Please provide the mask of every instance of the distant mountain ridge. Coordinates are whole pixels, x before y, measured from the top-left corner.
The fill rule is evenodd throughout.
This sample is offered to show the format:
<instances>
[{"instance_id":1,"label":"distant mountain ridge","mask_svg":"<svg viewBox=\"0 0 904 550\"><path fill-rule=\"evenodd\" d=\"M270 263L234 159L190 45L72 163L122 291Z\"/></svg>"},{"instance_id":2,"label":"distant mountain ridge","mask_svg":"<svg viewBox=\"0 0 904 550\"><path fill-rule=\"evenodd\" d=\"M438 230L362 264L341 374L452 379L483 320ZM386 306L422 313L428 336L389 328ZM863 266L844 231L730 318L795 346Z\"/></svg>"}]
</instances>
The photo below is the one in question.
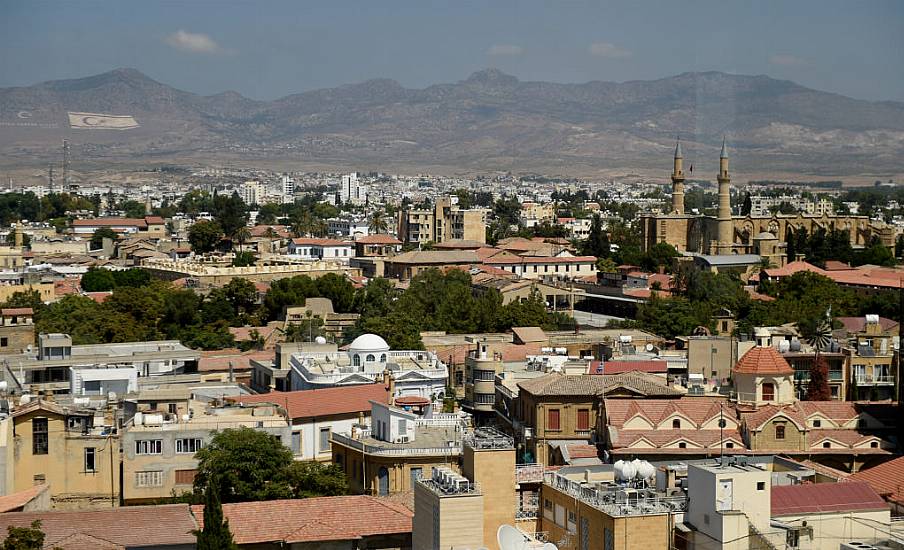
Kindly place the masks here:
<instances>
[{"instance_id":1,"label":"distant mountain ridge","mask_svg":"<svg viewBox=\"0 0 904 550\"><path fill-rule=\"evenodd\" d=\"M232 90L206 97L162 84L133 69L118 69L86 78L45 82L28 87L0 88L0 154L24 162L56 156L61 138L69 138L80 158L128 160L231 158L261 161L280 159L378 168L390 165L459 167L463 170L545 171L549 173L668 165L667 155L676 135L681 135L687 151L706 167L714 163L713 152L725 134L741 162L782 171L827 174L900 172L904 140L904 103L870 102L806 88L787 80L713 72L685 73L659 80L570 84L522 81L493 68L479 71L462 81L409 90L393 80L381 79L294 94L271 101L252 100ZM68 129L66 111L133 115L142 127L119 132Z\"/></svg>"}]
</instances>

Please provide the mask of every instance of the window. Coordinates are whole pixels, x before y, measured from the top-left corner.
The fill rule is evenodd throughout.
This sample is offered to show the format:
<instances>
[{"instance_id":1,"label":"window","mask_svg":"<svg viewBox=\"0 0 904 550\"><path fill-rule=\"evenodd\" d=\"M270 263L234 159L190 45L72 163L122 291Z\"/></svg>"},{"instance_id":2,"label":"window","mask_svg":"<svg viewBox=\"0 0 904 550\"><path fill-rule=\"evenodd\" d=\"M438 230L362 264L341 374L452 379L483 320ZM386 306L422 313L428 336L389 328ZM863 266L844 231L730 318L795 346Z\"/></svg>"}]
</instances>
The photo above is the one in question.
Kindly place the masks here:
<instances>
[{"instance_id":1,"label":"window","mask_svg":"<svg viewBox=\"0 0 904 550\"><path fill-rule=\"evenodd\" d=\"M192 485L197 474L197 470L193 469L187 469L183 470L175 470L175 484L180 485Z\"/></svg>"},{"instance_id":2,"label":"window","mask_svg":"<svg viewBox=\"0 0 904 550\"><path fill-rule=\"evenodd\" d=\"M549 430L560 430L560 409L548 409L547 428Z\"/></svg>"},{"instance_id":3,"label":"window","mask_svg":"<svg viewBox=\"0 0 904 550\"><path fill-rule=\"evenodd\" d=\"M756 483L756 487L757 491L764 491L765 489L765 482L764 482L761 481Z\"/></svg>"},{"instance_id":4,"label":"window","mask_svg":"<svg viewBox=\"0 0 904 550\"><path fill-rule=\"evenodd\" d=\"M687 446L686 442L679 442L678 447L678 448L683 449L687 448Z\"/></svg>"},{"instance_id":5,"label":"window","mask_svg":"<svg viewBox=\"0 0 904 550\"><path fill-rule=\"evenodd\" d=\"M203 446L203 440L199 438L187 438L185 439L177 439L175 443L176 445L176 453L181 454L193 454L200 450ZM151 455L155 453L147 453Z\"/></svg>"},{"instance_id":6,"label":"window","mask_svg":"<svg viewBox=\"0 0 904 550\"><path fill-rule=\"evenodd\" d=\"M734 448L734 446L733 442L727 442L725 445L725 447L730 449L733 448Z\"/></svg>"},{"instance_id":7,"label":"window","mask_svg":"<svg viewBox=\"0 0 904 550\"><path fill-rule=\"evenodd\" d=\"M171 404L168 404L168 412L171 414L177 414L177 404L173 403L169 403Z\"/></svg>"},{"instance_id":8,"label":"window","mask_svg":"<svg viewBox=\"0 0 904 550\"><path fill-rule=\"evenodd\" d=\"M544 499L544 518L551 521L554 520L554 507L552 502L548 499Z\"/></svg>"},{"instance_id":9,"label":"window","mask_svg":"<svg viewBox=\"0 0 904 550\"><path fill-rule=\"evenodd\" d=\"M679 419L674 419L672 422L672 429L679 429L681 428L681 424Z\"/></svg>"},{"instance_id":10,"label":"window","mask_svg":"<svg viewBox=\"0 0 904 550\"><path fill-rule=\"evenodd\" d=\"M374 362L376 359L374 355L372 354L368 354L365 359L366 362Z\"/></svg>"},{"instance_id":11,"label":"window","mask_svg":"<svg viewBox=\"0 0 904 550\"><path fill-rule=\"evenodd\" d=\"M96 449L93 447L88 447L84 449L84 471L87 473L92 473L96 471L96 465L95 461L96 453Z\"/></svg>"},{"instance_id":12,"label":"window","mask_svg":"<svg viewBox=\"0 0 904 550\"><path fill-rule=\"evenodd\" d=\"M567 529L569 533L576 533L577 527L577 517L574 511L568 510L567 513Z\"/></svg>"},{"instance_id":13,"label":"window","mask_svg":"<svg viewBox=\"0 0 904 550\"><path fill-rule=\"evenodd\" d=\"M136 440L135 454L141 455L162 454L162 440Z\"/></svg>"},{"instance_id":14,"label":"window","mask_svg":"<svg viewBox=\"0 0 904 550\"><path fill-rule=\"evenodd\" d=\"M719 419L718 423L718 427L721 428L725 428L727 424L726 420L723 418L724 419Z\"/></svg>"},{"instance_id":15,"label":"window","mask_svg":"<svg viewBox=\"0 0 904 550\"><path fill-rule=\"evenodd\" d=\"M7 347L8 345L8 338L6 337L0 337L0 347Z\"/></svg>"},{"instance_id":16,"label":"window","mask_svg":"<svg viewBox=\"0 0 904 550\"><path fill-rule=\"evenodd\" d=\"M581 431L585 431L590 429L590 413L589 409L578 409L577 414L577 430Z\"/></svg>"},{"instance_id":17,"label":"window","mask_svg":"<svg viewBox=\"0 0 904 550\"><path fill-rule=\"evenodd\" d=\"M319 452L321 453L330 452L330 442L331 428L327 427L325 428L320 428L319 433Z\"/></svg>"},{"instance_id":18,"label":"window","mask_svg":"<svg viewBox=\"0 0 904 550\"><path fill-rule=\"evenodd\" d=\"M159 487L163 485L163 471L140 471L136 473L136 487Z\"/></svg>"},{"instance_id":19,"label":"window","mask_svg":"<svg viewBox=\"0 0 904 550\"><path fill-rule=\"evenodd\" d=\"M771 401L775 399L775 391L773 383L763 383L762 386L762 401Z\"/></svg>"},{"instance_id":20,"label":"window","mask_svg":"<svg viewBox=\"0 0 904 550\"><path fill-rule=\"evenodd\" d=\"M822 447L825 448L831 448L831 443L828 441L824 441Z\"/></svg>"},{"instance_id":21,"label":"window","mask_svg":"<svg viewBox=\"0 0 904 550\"><path fill-rule=\"evenodd\" d=\"M33 455L48 455L48 422L47 418L33 418L32 423Z\"/></svg>"},{"instance_id":22,"label":"window","mask_svg":"<svg viewBox=\"0 0 904 550\"><path fill-rule=\"evenodd\" d=\"M417 480L422 479L423 471L422 467L410 467L411 483L411 487L413 491L416 484Z\"/></svg>"},{"instance_id":23,"label":"window","mask_svg":"<svg viewBox=\"0 0 904 550\"><path fill-rule=\"evenodd\" d=\"M796 530L789 530L786 534L786 544L788 548L797 548L799 545L799 540L800 532Z\"/></svg>"},{"instance_id":24,"label":"window","mask_svg":"<svg viewBox=\"0 0 904 550\"><path fill-rule=\"evenodd\" d=\"M779 424L775 426L775 439L778 440L784 440L785 438L785 427L783 424Z\"/></svg>"},{"instance_id":25,"label":"window","mask_svg":"<svg viewBox=\"0 0 904 550\"><path fill-rule=\"evenodd\" d=\"M814 419L812 423L813 427L817 428L821 427L821 420L819 419Z\"/></svg>"}]
</instances>

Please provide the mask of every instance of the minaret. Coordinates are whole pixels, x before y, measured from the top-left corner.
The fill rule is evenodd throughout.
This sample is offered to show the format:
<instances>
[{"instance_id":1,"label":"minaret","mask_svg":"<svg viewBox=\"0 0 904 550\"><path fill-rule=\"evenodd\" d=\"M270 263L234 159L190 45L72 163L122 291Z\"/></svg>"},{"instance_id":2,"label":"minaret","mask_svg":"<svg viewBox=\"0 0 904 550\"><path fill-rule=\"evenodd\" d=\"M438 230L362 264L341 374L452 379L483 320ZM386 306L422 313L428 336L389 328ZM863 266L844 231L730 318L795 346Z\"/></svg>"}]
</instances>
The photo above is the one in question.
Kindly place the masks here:
<instances>
[{"instance_id":1,"label":"minaret","mask_svg":"<svg viewBox=\"0 0 904 550\"><path fill-rule=\"evenodd\" d=\"M672 212L679 215L684 215L684 189L683 156L679 137L676 145L674 159L673 173L671 174L672 188Z\"/></svg>"},{"instance_id":2,"label":"minaret","mask_svg":"<svg viewBox=\"0 0 904 550\"><path fill-rule=\"evenodd\" d=\"M718 233L718 254L730 254L732 250L732 216L730 202L730 185L729 162L726 144L723 137L722 149L720 153L719 166L719 173L717 177L718 185L718 211L717 215Z\"/></svg>"}]
</instances>

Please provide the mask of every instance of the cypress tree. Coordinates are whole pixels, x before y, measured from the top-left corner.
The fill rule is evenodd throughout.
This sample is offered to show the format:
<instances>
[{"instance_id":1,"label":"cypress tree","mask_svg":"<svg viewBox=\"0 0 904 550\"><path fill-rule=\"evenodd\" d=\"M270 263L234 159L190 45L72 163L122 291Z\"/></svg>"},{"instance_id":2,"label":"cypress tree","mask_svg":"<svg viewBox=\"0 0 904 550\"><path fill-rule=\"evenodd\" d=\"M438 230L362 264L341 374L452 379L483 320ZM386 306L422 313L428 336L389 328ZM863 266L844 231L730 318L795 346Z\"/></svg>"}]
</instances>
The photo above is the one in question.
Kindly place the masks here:
<instances>
[{"instance_id":1,"label":"cypress tree","mask_svg":"<svg viewBox=\"0 0 904 550\"><path fill-rule=\"evenodd\" d=\"M224 516L218 492L218 484L212 479L205 489L205 504L203 516L203 529L195 532L197 540L197 550L239 550L229 529L228 521Z\"/></svg>"}]
</instances>

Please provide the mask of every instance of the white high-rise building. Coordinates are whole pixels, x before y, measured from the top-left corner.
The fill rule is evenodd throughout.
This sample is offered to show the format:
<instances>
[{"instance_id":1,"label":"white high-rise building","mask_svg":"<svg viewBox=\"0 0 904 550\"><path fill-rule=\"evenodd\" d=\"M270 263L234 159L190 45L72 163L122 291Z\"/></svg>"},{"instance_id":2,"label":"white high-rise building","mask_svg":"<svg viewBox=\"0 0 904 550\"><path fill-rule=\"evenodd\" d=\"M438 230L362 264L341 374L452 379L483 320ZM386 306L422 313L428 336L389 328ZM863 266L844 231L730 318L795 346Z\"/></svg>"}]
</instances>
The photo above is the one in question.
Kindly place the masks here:
<instances>
[{"instance_id":1,"label":"white high-rise building","mask_svg":"<svg viewBox=\"0 0 904 550\"><path fill-rule=\"evenodd\" d=\"M342 176L339 191L339 198L341 203L350 203L358 205L367 203L367 186L359 183L357 173L350 173L350 174Z\"/></svg>"},{"instance_id":2,"label":"white high-rise building","mask_svg":"<svg viewBox=\"0 0 904 550\"><path fill-rule=\"evenodd\" d=\"M261 203L263 189L259 181L246 181L240 186L239 195L246 205L252 205Z\"/></svg>"},{"instance_id":3,"label":"white high-rise building","mask_svg":"<svg viewBox=\"0 0 904 550\"><path fill-rule=\"evenodd\" d=\"M282 203L287 204L294 202L295 180L286 175L282 179Z\"/></svg>"}]
</instances>

